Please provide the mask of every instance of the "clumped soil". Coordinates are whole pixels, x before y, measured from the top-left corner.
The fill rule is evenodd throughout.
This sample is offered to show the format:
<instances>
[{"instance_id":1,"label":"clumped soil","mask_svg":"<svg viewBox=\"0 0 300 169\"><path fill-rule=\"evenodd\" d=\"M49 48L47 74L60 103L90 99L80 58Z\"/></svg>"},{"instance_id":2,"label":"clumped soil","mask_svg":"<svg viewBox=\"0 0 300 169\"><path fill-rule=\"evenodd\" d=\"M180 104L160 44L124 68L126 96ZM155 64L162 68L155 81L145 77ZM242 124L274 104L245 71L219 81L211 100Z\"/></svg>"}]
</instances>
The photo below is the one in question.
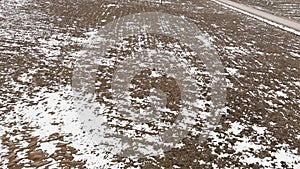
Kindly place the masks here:
<instances>
[{"instance_id":1,"label":"clumped soil","mask_svg":"<svg viewBox=\"0 0 300 169\"><path fill-rule=\"evenodd\" d=\"M300 156L299 126L300 116L300 110L299 106L300 98L300 61L299 56L300 50L299 37L225 8L210 1L204 0L179 1L161 5L157 3L144 1L83 1L69 0L63 1L57 0L34 0L17 7L13 2L7 1L0 2L4 17L0 17L1 26L0 51L0 78L0 125L12 129L1 133L1 149L5 150L1 157L1 165L10 168L42 167L51 168L51 162L57 163L60 168L85 168L85 160L79 161L74 159L74 155L80 155L78 148L70 146L65 140L65 136L58 131L44 139L31 135L40 127L29 123L23 123L17 115L11 117L6 114L16 111L17 104L21 102L30 106L36 105L41 101L20 100L25 92L29 98L34 98L39 91L46 88L48 92L57 92L59 84L66 86L71 84L73 67L65 64L75 62L71 54L84 48L82 42L73 42L72 38L87 38L86 32L96 29L115 19L130 14L141 12L159 11L179 16L183 15L187 20L196 24L202 32L206 33L213 38L212 42L226 70L227 96L226 100L227 112L223 116L214 132L215 137L223 141L218 141L210 136L205 142L199 143L197 137L189 135L182 141L185 146L167 151L164 157L145 157L134 161L125 157L117 156L114 160L119 163L123 163L125 169L134 166L147 169L158 168L172 168L176 166L182 168L211 168L215 166L219 167L260 168L267 167L261 162L246 162L250 156L262 159L269 158L273 167L291 168L300 160L290 163L271 154L282 149L284 145L288 145L288 150L293 150L294 155ZM102 85L97 88L98 95L97 102L112 106L102 98L112 98L109 92L111 85L108 80L112 78L113 69L99 66L97 81L101 81ZM143 86L134 79L131 83L136 83L137 87L144 89L144 93L132 93L132 97L147 96L149 87L154 87L170 93L168 100L169 107L176 111L180 105L178 91L170 91L164 84L154 83L150 86ZM60 50L59 54L52 57L51 53L41 50L41 40L51 39L53 34L59 34L66 38L56 37L59 43L48 50ZM263 146L265 148L255 150L251 148L241 151L233 145L243 141L246 136L252 144ZM44 142L51 142L56 145L54 153L50 154L40 149L40 144ZM236 134L229 131L232 123L240 123L244 128ZM109 57L125 55L129 51L115 50L111 49ZM25 72L32 76L31 81L23 81L18 78ZM152 36L151 38L160 38L163 43L177 43L176 40ZM209 88L202 86L203 98L208 99ZM259 134L253 126L265 127L265 134ZM165 77L164 81L169 81L170 86L176 86L173 79ZM132 48L139 43L134 37L130 44ZM271 9L262 1L262 6L271 11L276 12L275 7ZM233 74L228 71L230 69L237 70ZM144 81L152 81L146 75ZM286 12L282 9L282 15L286 16ZM55 110L48 113L55 115ZM52 125L63 125L58 122ZM30 73L31 68L37 70ZM278 91L285 95L277 95ZM23 127L13 129L17 125ZM288 14L293 18L299 17ZM147 42L147 37L142 40ZM180 47L185 50L184 46Z\"/></svg>"}]
</instances>

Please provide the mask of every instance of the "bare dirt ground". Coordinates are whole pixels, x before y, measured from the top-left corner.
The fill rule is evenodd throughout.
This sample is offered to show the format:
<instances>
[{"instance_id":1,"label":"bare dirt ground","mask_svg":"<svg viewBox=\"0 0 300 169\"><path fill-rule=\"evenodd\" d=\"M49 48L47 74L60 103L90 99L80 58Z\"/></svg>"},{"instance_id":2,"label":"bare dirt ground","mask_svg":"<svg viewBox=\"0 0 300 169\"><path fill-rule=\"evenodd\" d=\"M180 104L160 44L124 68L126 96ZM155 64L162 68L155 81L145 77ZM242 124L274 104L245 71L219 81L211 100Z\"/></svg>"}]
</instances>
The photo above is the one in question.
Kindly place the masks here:
<instances>
[{"instance_id":1,"label":"bare dirt ground","mask_svg":"<svg viewBox=\"0 0 300 169\"><path fill-rule=\"evenodd\" d=\"M300 2L296 0L276 0L278 1L270 0L233 0L233 1L248 5L249 5L257 9L273 14L278 16L282 16L295 20L299 22L300 18Z\"/></svg>"},{"instance_id":2,"label":"bare dirt ground","mask_svg":"<svg viewBox=\"0 0 300 169\"><path fill-rule=\"evenodd\" d=\"M166 168L300 168L300 162L300 60L300 36L289 33L206 0L200 0L167 2L161 6L158 2L140 1L114 1L38 0L2 0L0 4L0 77L0 107L1 131L0 168ZM130 14L155 11L184 16L187 20L196 24L202 32L208 35L225 68L227 89L226 110L216 128L205 142L199 143L197 137L191 134L182 140L182 146L167 151L161 156L148 156L138 159L121 156L105 151L100 147L89 145L86 131L82 130L80 122L73 111L71 86L73 73L77 58L81 55L88 38L96 32L98 28L115 19ZM178 45L178 40L158 35L144 35L125 39L128 48L113 47L108 52L107 58L121 57L139 48L152 48L161 45L165 49L179 53L189 50L185 45ZM106 117L113 117L111 120L124 118L111 116L113 107L110 90L113 66L98 66L96 86L98 104L104 106ZM209 101L209 87L204 77L201 93L203 100ZM149 69L136 76L147 82L151 81L145 75ZM133 79L132 83L146 91L148 87ZM149 95L146 93L134 93L134 88L131 97ZM168 90L163 84L157 83L159 89ZM124 130L128 128L111 124L112 127ZM203 112L211 107L204 105ZM172 105L176 111L177 101ZM172 78L163 79L172 83ZM188 55L192 60L194 55ZM297 18L291 14L289 16Z\"/></svg>"}]
</instances>

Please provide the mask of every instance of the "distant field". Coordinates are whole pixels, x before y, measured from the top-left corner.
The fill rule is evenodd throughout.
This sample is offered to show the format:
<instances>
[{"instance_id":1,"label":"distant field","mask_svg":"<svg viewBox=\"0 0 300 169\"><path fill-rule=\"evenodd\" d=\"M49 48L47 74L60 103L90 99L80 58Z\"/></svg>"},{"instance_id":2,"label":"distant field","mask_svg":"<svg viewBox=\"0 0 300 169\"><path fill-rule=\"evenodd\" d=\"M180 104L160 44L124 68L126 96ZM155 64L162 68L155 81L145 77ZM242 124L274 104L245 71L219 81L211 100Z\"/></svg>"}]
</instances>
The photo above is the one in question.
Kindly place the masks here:
<instances>
[{"instance_id":1,"label":"distant field","mask_svg":"<svg viewBox=\"0 0 300 169\"><path fill-rule=\"evenodd\" d=\"M300 22L300 1L298 0L233 0L233 1L242 3L248 5L252 6L257 9L259 9L266 12L274 14L274 15L288 17L288 18L296 20Z\"/></svg>"}]
</instances>

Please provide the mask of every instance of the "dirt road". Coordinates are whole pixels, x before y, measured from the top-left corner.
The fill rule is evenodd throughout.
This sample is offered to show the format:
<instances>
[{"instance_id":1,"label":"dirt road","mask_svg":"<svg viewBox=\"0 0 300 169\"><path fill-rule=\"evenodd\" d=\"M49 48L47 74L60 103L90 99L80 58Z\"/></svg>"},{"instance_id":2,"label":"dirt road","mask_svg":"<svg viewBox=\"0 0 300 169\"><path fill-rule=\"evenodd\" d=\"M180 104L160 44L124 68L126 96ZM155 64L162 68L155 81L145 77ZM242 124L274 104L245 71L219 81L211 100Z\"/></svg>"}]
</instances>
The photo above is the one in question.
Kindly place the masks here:
<instances>
[{"instance_id":1,"label":"dirt road","mask_svg":"<svg viewBox=\"0 0 300 169\"><path fill-rule=\"evenodd\" d=\"M287 18L276 16L269 13L258 10L242 4L235 2L227 0L213 0L216 2L220 2L240 10L251 14L255 16L260 17L265 19L276 23L293 29L297 31L299 31L300 31L300 23L289 19ZM300 35L300 33L299 32L296 34ZM281 28L283 27L278 26Z\"/></svg>"}]
</instances>

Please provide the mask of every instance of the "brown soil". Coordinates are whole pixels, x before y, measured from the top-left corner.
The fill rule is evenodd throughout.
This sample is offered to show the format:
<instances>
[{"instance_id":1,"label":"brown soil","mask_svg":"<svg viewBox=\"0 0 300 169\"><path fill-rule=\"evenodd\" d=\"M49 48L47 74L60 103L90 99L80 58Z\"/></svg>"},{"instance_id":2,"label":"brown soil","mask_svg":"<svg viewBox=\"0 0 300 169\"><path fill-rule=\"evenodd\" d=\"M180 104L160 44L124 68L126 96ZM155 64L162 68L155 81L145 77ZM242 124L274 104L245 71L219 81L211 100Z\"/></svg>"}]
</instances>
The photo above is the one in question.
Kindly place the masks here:
<instances>
[{"instance_id":1,"label":"brown soil","mask_svg":"<svg viewBox=\"0 0 300 169\"><path fill-rule=\"evenodd\" d=\"M175 165L181 168L211 168L215 166L222 168L228 167L247 168L264 168L263 163L247 163L240 160L249 153L262 159L270 156L273 163L285 159L277 159L269 153L282 149L280 145L287 144L291 150L299 150L295 154L300 155L300 142L298 136L300 129L300 111L299 107L300 97L300 88L295 83L300 81L300 59L290 53L300 53L300 43L299 36L285 32L246 16L237 13L207 0L193 0L187 1L179 0L171 4L159 5L153 2L127 1L87 1L68 0L64 1L54 0L47 1L41 0L35 1L15 8L0 6L5 16L11 16L11 20L5 19L1 20L0 32L7 35L0 38L0 78L0 117L2 126L11 127L17 124L24 128L6 132L1 136L3 148L8 152L1 155L1 161L8 160L4 167L15 169L14 168L36 167L49 168L52 161L57 162L61 168L84 168L85 161L75 161L73 156L79 154L76 147L72 147L64 140L65 136L58 133L54 133L44 140L30 134L39 127L18 121L6 116L9 112L14 112L17 102L27 103L31 106L37 104L41 101L20 100L23 93L27 93L29 98L34 96L45 86L49 92L56 92L59 85L71 85L72 67L67 67L65 63L75 61L70 54L83 48L82 44L73 42L63 46L63 42L71 41L70 38L63 39L57 38L61 43L53 48L60 50L60 54L54 60L36 48L40 46L38 39L49 39L53 33L73 37L87 37L84 33L91 29L96 29L108 22L126 15L141 12L158 11L178 15L183 15L190 21L195 23L201 31L206 33L214 39L213 43L225 67L238 69L235 75L226 74L228 82L226 104L228 108L226 114L222 116L219 125L215 130L218 138L225 138L223 142L215 142L212 137L199 145L197 137L189 136L183 140L184 146L180 148L175 148L165 153L165 158L151 157L142 158L137 161L126 160L126 157L116 157L115 161L126 164L124 168L132 166L149 169L156 168L174 168ZM103 84L97 89L99 102L111 106L103 98L112 98L109 92L112 68L98 66L98 80ZM237 142L241 141L243 137L247 137L255 144L266 146L264 150L260 149L255 151L249 150L240 152L232 146ZM54 142L56 146L55 153L51 154L42 151L38 145L43 142ZM26 83L17 79L20 75L32 68L37 70L33 75L32 81ZM240 122L245 128L237 135L227 132L233 122ZM171 94L169 98L170 107L175 109L178 103L177 92ZM133 51L119 51L112 49L108 57L121 56ZM266 128L267 133L260 135L256 133L253 128L254 124ZM209 88L203 86L203 98L208 99ZM152 85L163 90L169 90L164 86L158 83ZM293 168L292 164L287 164L283 161L282 168ZM171 39L160 39L165 43L177 43ZM277 90L285 93L287 97L275 95ZM111 3L120 5L117 7L101 7ZM12 140L13 135L19 135L22 139ZM18 157L18 152L25 152L25 157ZM137 42L133 40L130 44L132 49ZM29 146L21 146L20 142L27 142ZM172 79L165 78L173 87ZM20 84L20 88L16 89L14 83ZM234 47L240 50L233 50L227 47ZM30 37L28 39L24 38L27 33ZM27 158L30 162L20 161ZM227 156L220 156L220 154L230 154ZM15 14L16 9L21 15ZM181 46L183 51L187 47ZM107 22L101 22L104 18ZM141 95L147 96L147 92Z\"/></svg>"}]
</instances>

